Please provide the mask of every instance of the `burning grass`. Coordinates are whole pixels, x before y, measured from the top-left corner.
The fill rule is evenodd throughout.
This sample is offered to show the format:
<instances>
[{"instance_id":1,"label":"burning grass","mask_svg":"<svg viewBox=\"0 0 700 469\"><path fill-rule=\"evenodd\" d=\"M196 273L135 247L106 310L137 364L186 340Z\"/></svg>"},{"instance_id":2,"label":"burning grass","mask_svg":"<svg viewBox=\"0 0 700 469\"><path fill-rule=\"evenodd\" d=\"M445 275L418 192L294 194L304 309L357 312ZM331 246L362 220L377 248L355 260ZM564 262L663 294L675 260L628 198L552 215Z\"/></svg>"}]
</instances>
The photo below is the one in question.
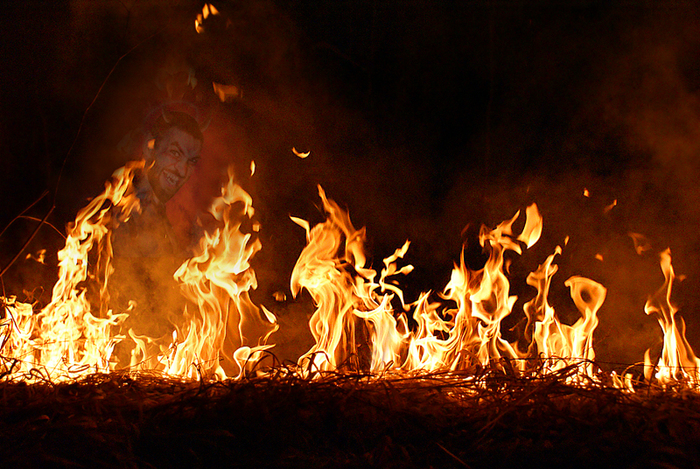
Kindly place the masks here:
<instances>
[{"instance_id":1,"label":"burning grass","mask_svg":"<svg viewBox=\"0 0 700 469\"><path fill-rule=\"evenodd\" d=\"M566 384L577 368L569 367L538 377L509 376L493 368L467 373L391 374L387 375L325 372L311 380L280 366L267 375L239 380L184 382L154 375L94 374L73 382L33 384L1 383L2 447L0 457L7 467L221 467L281 467L501 467L536 463L543 466L584 467L592 464L631 467L696 467L700 451L700 397L697 393L649 387L630 393L593 381L584 386Z\"/></svg>"}]
</instances>

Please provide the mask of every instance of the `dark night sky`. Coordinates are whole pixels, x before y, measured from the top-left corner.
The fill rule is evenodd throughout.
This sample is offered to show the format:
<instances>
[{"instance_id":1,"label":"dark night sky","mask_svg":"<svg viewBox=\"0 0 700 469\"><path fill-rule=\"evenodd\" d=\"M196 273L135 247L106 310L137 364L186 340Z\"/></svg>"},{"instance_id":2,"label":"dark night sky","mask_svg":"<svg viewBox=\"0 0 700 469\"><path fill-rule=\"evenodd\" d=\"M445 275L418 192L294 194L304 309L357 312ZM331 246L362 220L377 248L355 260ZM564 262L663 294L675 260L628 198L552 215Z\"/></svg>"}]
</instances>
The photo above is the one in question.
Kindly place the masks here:
<instances>
[{"instance_id":1,"label":"dark night sky","mask_svg":"<svg viewBox=\"0 0 700 469\"><path fill-rule=\"evenodd\" d=\"M172 212L184 218L206 205L226 164L233 161L264 225L263 250L258 257L261 302L273 291L286 288L293 262L303 246L303 233L287 220L289 214L319 222L317 184L349 211L356 226L366 226L375 266L406 239L414 241L408 258L417 268L407 283L411 291L443 288L463 241L482 223L494 226L531 202L537 202L545 218L545 237L513 270L520 283L569 234L572 240L559 261L555 292L567 299L562 282L572 274L588 275L611 289L601 315L597 349L607 358L633 362L657 339L658 325L641 310L646 296L662 283L655 254L670 245L678 273L688 275L676 292L691 335L700 338L700 280L698 161L700 146L700 9L689 1L397 1L214 1L221 14L206 22L204 34L194 32L194 19L204 3L195 1L83 1L63 2L14 2L0 19L0 137L6 169L0 177L3 226L47 189L54 190L62 162L66 161L51 222L61 228L126 158L120 143L139 126L153 104L164 99L163 72L192 67L212 121L206 133L208 162ZM0 258L5 265L35 224L21 219L0 240ZM241 86L244 97L231 103L215 104L211 81ZM655 249L642 258L633 254L629 231L645 233ZM50 229L42 229L32 248L61 244ZM630 352L621 351L620 335L638 345ZM50 196L30 213L40 217L48 210ZM313 153L302 161L290 152L293 146ZM26 282L28 267L18 266L13 274ZM513 290L528 300L533 293L523 285ZM259 166L254 178L247 177L250 160ZM602 210L616 199L619 203L607 214Z\"/></svg>"}]
</instances>

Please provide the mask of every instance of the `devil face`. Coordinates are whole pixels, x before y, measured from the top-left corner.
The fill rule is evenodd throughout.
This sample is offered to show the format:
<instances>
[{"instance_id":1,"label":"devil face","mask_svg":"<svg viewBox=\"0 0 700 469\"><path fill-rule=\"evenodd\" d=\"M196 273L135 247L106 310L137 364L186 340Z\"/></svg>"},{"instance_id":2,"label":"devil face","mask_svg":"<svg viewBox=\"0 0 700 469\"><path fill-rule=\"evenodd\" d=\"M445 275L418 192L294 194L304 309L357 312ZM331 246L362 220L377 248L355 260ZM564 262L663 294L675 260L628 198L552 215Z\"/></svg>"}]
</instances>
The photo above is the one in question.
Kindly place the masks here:
<instances>
[{"instance_id":1,"label":"devil face","mask_svg":"<svg viewBox=\"0 0 700 469\"><path fill-rule=\"evenodd\" d=\"M199 158L202 142L186 132L173 126L165 133L156 146L150 152L149 162L150 166L147 172L149 182L156 196L161 203L165 203L173 197L190 177Z\"/></svg>"}]
</instances>

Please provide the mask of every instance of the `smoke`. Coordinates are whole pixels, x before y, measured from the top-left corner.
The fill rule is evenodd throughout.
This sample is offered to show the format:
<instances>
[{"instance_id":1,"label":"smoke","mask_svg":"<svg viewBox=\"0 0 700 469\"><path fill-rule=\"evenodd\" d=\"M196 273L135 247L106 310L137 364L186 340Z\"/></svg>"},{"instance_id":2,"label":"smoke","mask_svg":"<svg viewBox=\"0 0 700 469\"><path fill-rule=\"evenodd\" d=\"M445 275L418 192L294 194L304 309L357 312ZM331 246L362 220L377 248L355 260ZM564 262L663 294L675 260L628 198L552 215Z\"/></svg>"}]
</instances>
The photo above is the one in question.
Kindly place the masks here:
<instances>
[{"instance_id":1,"label":"smoke","mask_svg":"<svg viewBox=\"0 0 700 469\"><path fill-rule=\"evenodd\" d=\"M700 240L696 228L700 222L699 191L696 182L700 173L698 158L700 147L700 105L698 93L700 83L696 65L700 54L700 30L697 26L698 9L689 7L655 12L638 25L627 29L622 39L623 50L616 63L611 64L610 73L603 82L600 91L601 115L606 125L617 128L622 136L622 150L634 158L629 161L619 191L624 198L625 208L621 207L626 225L652 238L653 249L648 255L646 272L660 284L659 269L650 267L660 251L670 246L677 273L687 276L682 282L677 282L673 299L688 324L687 335L695 348L699 346L700 320L697 310L700 275L697 245ZM622 287L626 277L634 279L634 261L630 260L625 264L620 264L617 284L630 295L632 287ZM631 325L622 329L647 329L630 320ZM650 287L648 280L640 285ZM648 296L656 289L647 291Z\"/></svg>"}]
</instances>

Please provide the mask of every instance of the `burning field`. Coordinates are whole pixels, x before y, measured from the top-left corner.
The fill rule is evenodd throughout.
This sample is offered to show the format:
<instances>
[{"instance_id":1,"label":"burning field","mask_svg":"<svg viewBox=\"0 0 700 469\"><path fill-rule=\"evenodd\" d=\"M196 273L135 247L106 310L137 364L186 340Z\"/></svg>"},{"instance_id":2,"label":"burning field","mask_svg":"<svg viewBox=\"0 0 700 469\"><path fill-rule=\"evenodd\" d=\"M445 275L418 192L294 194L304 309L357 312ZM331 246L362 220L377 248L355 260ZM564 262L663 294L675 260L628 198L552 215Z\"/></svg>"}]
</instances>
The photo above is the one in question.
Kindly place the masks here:
<instances>
[{"instance_id":1,"label":"burning field","mask_svg":"<svg viewBox=\"0 0 700 469\"><path fill-rule=\"evenodd\" d=\"M222 2L96 6L75 2L54 12L68 29L118 42L113 51L94 52L77 38L82 53L37 46L61 72L83 58L94 65L115 58L90 96L61 81L33 91L85 104L70 140L46 121L42 99L24 119L45 152L47 189L36 194L7 175L3 195L10 200L3 239L0 339L0 408L3 464L11 467L501 467L534 463L544 466L696 467L700 456L700 362L693 349L700 337L697 188L700 73L689 62L700 57L700 31L692 20L700 11L691 7L638 8L622 18L622 5L576 4L563 9L545 1L537 8L491 2L460 8L417 2L404 11L397 1L346 9L304 4ZM168 14L171 20L155 31L152 18ZM427 13L420 28L410 12ZM50 142L67 146L57 158ZM126 26L120 37L107 23ZM545 53L539 47L559 38ZM18 12L17 24L32 16Z\"/></svg>"}]
</instances>

